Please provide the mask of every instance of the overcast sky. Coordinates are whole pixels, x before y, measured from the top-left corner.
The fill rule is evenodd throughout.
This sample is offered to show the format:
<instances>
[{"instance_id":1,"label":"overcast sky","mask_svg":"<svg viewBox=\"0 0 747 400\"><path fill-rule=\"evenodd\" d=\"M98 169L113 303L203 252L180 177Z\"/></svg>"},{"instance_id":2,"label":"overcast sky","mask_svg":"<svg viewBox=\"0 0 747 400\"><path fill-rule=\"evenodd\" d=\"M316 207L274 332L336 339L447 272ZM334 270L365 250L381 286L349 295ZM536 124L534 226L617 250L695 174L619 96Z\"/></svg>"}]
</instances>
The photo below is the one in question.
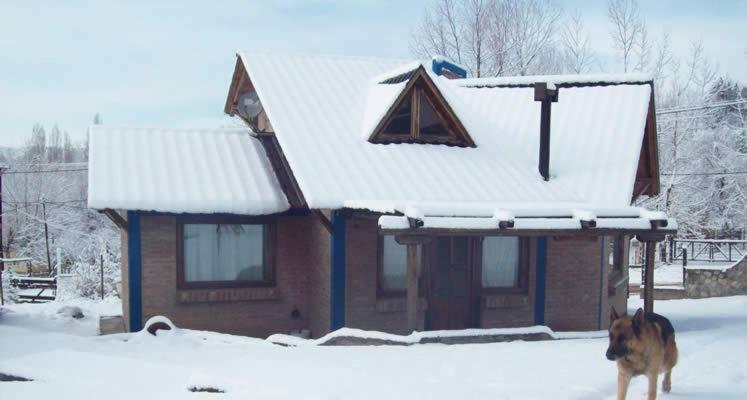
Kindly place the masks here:
<instances>
[{"instance_id":1,"label":"overcast sky","mask_svg":"<svg viewBox=\"0 0 747 400\"><path fill-rule=\"evenodd\" d=\"M117 2L72 0L68 1L3 0L0 4L0 146L16 146L24 143L34 123L39 122L49 128L56 123L77 141L84 141L86 129L96 111L101 114L105 124L137 126L205 127L227 123L222 111L237 49L260 49L280 52L367 55L385 57L409 57L409 36L429 0L388 1L298 0L266 1L171 1L165 2L132 0ZM691 40L702 40L708 55L723 73L747 82L747 1L656 0L640 4L653 39L668 31L675 51L684 55ZM606 1L558 1L567 12L578 8L584 17L605 70L614 71L606 18Z\"/></svg>"}]
</instances>

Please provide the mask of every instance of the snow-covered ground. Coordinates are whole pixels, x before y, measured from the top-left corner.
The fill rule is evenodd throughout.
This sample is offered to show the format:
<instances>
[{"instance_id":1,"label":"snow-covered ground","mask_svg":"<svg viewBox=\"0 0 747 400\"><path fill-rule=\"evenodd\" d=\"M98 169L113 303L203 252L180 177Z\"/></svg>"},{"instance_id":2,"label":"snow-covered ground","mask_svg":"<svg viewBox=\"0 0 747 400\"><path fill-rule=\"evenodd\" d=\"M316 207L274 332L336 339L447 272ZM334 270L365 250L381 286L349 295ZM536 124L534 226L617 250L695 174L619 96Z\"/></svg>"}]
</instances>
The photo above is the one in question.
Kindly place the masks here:
<instances>
[{"instance_id":1,"label":"snow-covered ground","mask_svg":"<svg viewBox=\"0 0 747 400\"><path fill-rule=\"evenodd\" d=\"M54 304L13 306L0 317L0 372L32 378L34 382L0 382L0 399L86 399L90 398L123 399L141 398L178 399L200 398L281 399L614 399L616 366L604 358L606 338L469 345L427 345L371 347L280 347L262 340L205 332L182 330L161 333L156 337L140 333L97 337L91 318L107 313L109 305L79 304L90 317L74 320L55 314ZM747 393L747 296L712 299L657 301L655 310L671 318L677 331L680 361L673 374L673 392L663 398L678 399L745 399ZM644 377L633 380L629 399L645 398L646 384ZM224 394L192 393L187 390L193 386L214 387L224 390ZM631 299L631 309L639 306L638 299Z\"/></svg>"}]
</instances>

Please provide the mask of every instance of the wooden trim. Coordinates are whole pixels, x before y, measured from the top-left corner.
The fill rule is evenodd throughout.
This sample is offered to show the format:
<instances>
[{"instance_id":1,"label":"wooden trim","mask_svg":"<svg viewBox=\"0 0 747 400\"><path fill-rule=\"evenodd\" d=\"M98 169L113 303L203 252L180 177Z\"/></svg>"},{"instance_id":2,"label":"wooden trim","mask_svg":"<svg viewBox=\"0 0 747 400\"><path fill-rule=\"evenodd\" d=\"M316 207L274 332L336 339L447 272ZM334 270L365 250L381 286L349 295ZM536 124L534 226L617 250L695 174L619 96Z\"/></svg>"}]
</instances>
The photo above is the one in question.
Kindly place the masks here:
<instances>
[{"instance_id":1,"label":"wooden trim","mask_svg":"<svg viewBox=\"0 0 747 400\"><path fill-rule=\"evenodd\" d=\"M482 283L482 255L483 245L485 237L481 237L477 247L475 267L476 283L476 287L481 296L501 294L528 294L528 287L531 257L531 238L518 236L519 240L519 260L517 286L511 287L484 287Z\"/></svg>"},{"instance_id":2,"label":"wooden trim","mask_svg":"<svg viewBox=\"0 0 747 400\"><path fill-rule=\"evenodd\" d=\"M647 117L637 167L632 200L631 202L635 201L640 195L647 195L654 196L659 194L660 190L660 175L658 157L658 147L657 130L653 86L650 98Z\"/></svg>"},{"instance_id":3,"label":"wooden trim","mask_svg":"<svg viewBox=\"0 0 747 400\"><path fill-rule=\"evenodd\" d=\"M335 232L334 231L331 220L320 210L319 209L315 209L311 211L313 215L317 217L317 218L322 224L329 234L333 234Z\"/></svg>"},{"instance_id":4,"label":"wooden trim","mask_svg":"<svg viewBox=\"0 0 747 400\"><path fill-rule=\"evenodd\" d=\"M237 93L243 82L244 76L246 75L246 71L240 56L237 53L236 57L236 61L232 78L224 107L224 113L233 116L234 114L234 107L238 93Z\"/></svg>"},{"instance_id":5,"label":"wooden trim","mask_svg":"<svg viewBox=\"0 0 747 400\"><path fill-rule=\"evenodd\" d=\"M108 209L99 210L99 212L103 214L109 218L113 223L121 229L126 231L128 226L126 220L116 211L112 209Z\"/></svg>"},{"instance_id":6,"label":"wooden trim","mask_svg":"<svg viewBox=\"0 0 747 400\"><path fill-rule=\"evenodd\" d=\"M198 216L186 215L176 217L176 257L177 289L181 290L190 289L212 289L258 287L276 287L275 274L275 252L277 241L277 236L275 220L271 217L218 216L202 215ZM184 224L260 224L264 226L263 252L264 262L266 266L265 275L262 281L215 281L193 282L186 281L184 269Z\"/></svg>"},{"instance_id":7,"label":"wooden trim","mask_svg":"<svg viewBox=\"0 0 747 400\"><path fill-rule=\"evenodd\" d=\"M658 132L657 128L655 106L654 86L652 83L651 90L650 101L647 122L649 137L648 136L649 153L649 157L651 169L651 182L650 195L653 196L660 194L660 175L658 151Z\"/></svg>"},{"instance_id":8,"label":"wooden trim","mask_svg":"<svg viewBox=\"0 0 747 400\"><path fill-rule=\"evenodd\" d=\"M306 208L307 204L304 196L280 145L275 134L258 134L257 137L264 149L270 163L281 187L292 209L293 208Z\"/></svg>"},{"instance_id":9,"label":"wooden trim","mask_svg":"<svg viewBox=\"0 0 747 400\"><path fill-rule=\"evenodd\" d=\"M368 140L372 143L412 143L443 144L467 147L476 147L474 142L457 116L421 65L409 80L405 87L376 126ZM419 130L419 97L424 95L447 128L448 136L441 138L421 137ZM411 114L411 130L410 135L396 135L386 134L384 131L391 121L393 116L409 95L412 101Z\"/></svg>"},{"instance_id":10,"label":"wooden trim","mask_svg":"<svg viewBox=\"0 0 747 400\"><path fill-rule=\"evenodd\" d=\"M421 91L417 87L412 91L411 102L411 114L410 123L411 121L410 133L412 137L416 139L416 140L420 138L419 116L420 114L419 110Z\"/></svg>"}]
</instances>

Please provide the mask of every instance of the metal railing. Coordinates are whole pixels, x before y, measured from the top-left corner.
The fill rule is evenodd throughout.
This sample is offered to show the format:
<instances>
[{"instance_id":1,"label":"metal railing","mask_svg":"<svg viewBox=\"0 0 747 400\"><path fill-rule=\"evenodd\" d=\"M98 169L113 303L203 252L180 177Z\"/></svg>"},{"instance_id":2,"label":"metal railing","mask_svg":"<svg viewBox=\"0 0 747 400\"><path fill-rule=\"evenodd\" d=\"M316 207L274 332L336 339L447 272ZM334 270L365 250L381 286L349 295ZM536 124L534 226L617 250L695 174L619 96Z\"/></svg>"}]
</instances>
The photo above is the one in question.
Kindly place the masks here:
<instances>
[{"instance_id":1,"label":"metal railing","mask_svg":"<svg viewBox=\"0 0 747 400\"><path fill-rule=\"evenodd\" d=\"M672 260L715 262L735 262L742 258L747 252L747 240L709 239L672 239L670 242L670 252Z\"/></svg>"}]
</instances>

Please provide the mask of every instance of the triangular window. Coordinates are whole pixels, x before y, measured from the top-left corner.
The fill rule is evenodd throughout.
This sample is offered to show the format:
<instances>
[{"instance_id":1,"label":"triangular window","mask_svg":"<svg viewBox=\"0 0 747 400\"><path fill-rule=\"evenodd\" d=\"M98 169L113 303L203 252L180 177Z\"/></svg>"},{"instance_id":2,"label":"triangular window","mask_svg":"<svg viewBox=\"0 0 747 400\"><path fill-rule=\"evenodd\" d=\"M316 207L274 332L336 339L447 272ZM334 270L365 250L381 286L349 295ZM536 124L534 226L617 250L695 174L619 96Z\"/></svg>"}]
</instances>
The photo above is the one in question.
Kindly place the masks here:
<instances>
[{"instance_id":1,"label":"triangular window","mask_svg":"<svg viewBox=\"0 0 747 400\"><path fill-rule=\"evenodd\" d=\"M369 142L386 144L391 143L419 143L442 144L465 147L475 147L474 143L452 110L423 69L419 69L413 75L407 85L369 138Z\"/></svg>"},{"instance_id":2,"label":"triangular window","mask_svg":"<svg viewBox=\"0 0 747 400\"><path fill-rule=\"evenodd\" d=\"M445 124L444 120L435 110L427 96L423 95L421 91L419 98L419 132L421 137L428 136L449 136L449 129Z\"/></svg>"},{"instance_id":3,"label":"triangular window","mask_svg":"<svg viewBox=\"0 0 747 400\"><path fill-rule=\"evenodd\" d=\"M388 124L383 132L388 135L404 135L409 136L411 131L412 103L412 95L406 97L397 110L391 116Z\"/></svg>"}]
</instances>

